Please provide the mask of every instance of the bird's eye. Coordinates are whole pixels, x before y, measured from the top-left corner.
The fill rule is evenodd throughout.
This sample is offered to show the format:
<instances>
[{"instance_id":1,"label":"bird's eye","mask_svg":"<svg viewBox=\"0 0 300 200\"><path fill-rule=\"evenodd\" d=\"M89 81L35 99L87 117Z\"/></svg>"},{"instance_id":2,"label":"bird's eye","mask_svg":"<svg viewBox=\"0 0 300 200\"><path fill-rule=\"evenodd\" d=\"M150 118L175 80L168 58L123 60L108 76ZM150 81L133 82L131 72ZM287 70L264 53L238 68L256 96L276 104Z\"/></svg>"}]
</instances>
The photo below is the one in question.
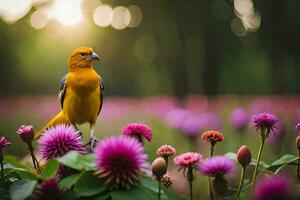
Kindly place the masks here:
<instances>
[{"instance_id":1,"label":"bird's eye","mask_svg":"<svg viewBox=\"0 0 300 200\"><path fill-rule=\"evenodd\" d=\"M80 53L81 56L85 56L85 54L84 53Z\"/></svg>"}]
</instances>

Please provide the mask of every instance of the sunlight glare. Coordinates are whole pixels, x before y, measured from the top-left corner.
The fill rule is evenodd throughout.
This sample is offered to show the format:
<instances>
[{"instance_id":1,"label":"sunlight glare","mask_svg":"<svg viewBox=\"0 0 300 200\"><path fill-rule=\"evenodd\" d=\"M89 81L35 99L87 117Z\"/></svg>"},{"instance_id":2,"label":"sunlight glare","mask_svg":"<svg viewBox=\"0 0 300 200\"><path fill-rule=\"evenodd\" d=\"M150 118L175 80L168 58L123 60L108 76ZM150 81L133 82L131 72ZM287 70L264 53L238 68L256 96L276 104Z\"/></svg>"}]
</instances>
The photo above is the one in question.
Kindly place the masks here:
<instances>
[{"instance_id":1,"label":"sunlight glare","mask_svg":"<svg viewBox=\"0 0 300 200\"><path fill-rule=\"evenodd\" d=\"M96 25L100 26L101 27L106 27L110 25L113 19L113 9L108 5L101 5L97 7L93 14L93 19Z\"/></svg>"},{"instance_id":2,"label":"sunlight glare","mask_svg":"<svg viewBox=\"0 0 300 200\"><path fill-rule=\"evenodd\" d=\"M82 14L81 7L82 0L55 0L53 4L53 6L50 12L50 14L51 16L59 21L59 23L65 26L70 26L74 25L79 22L82 18Z\"/></svg>"},{"instance_id":3,"label":"sunlight glare","mask_svg":"<svg viewBox=\"0 0 300 200\"><path fill-rule=\"evenodd\" d=\"M111 25L114 28L118 30L120 30L124 29L129 25L131 17L129 10L126 7L122 6L118 6L113 9L113 19Z\"/></svg>"},{"instance_id":4,"label":"sunlight glare","mask_svg":"<svg viewBox=\"0 0 300 200\"><path fill-rule=\"evenodd\" d=\"M136 5L132 5L128 7L129 13L131 15L126 17L130 17L130 21L128 25L128 27L134 28L135 27L139 26L139 25L141 22L143 16L142 12L139 7L135 6ZM126 12L127 14L125 15L128 15L128 12Z\"/></svg>"},{"instance_id":5,"label":"sunlight glare","mask_svg":"<svg viewBox=\"0 0 300 200\"><path fill-rule=\"evenodd\" d=\"M36 29L40 29L44 28L47 24L48 23L48 19L45 13L39 10L38 10L33 13L32 14L30 18L30 23L32 27Z\"/></svg>"},{"instance_id":6,"label":"sunlight glare","mask_svg":"<svg viewBox=\"0 0 300 200\"><path fill-rule=\"evenodd\" d=\"M31 8L32 4L32 0L21 0L23 1L17 0L0 0L0 15L2 19L8 23L14 23L26 15Z\"/></svg>"}]
</instances>

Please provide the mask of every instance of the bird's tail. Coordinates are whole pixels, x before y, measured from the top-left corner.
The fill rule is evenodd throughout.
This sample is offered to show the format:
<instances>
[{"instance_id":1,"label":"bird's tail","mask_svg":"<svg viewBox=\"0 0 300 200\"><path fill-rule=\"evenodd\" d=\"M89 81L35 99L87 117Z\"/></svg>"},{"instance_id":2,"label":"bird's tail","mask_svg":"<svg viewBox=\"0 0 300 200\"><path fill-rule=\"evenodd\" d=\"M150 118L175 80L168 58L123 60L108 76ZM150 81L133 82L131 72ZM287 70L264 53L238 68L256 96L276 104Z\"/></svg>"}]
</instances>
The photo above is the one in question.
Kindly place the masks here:
<instances>
[{"instance_id":1,"label":"bird's tail","mask_svg":"<svg viewBox=\"0 0 300 200\"><path fill-rule=\"evenodd\" d=\"M69 123L63 111L60 112L54 117L39 131L35 134L35 139L38 139L46 129L52 126L54 126L60 124L69 124Z\"/></svg>"}]
</instances>

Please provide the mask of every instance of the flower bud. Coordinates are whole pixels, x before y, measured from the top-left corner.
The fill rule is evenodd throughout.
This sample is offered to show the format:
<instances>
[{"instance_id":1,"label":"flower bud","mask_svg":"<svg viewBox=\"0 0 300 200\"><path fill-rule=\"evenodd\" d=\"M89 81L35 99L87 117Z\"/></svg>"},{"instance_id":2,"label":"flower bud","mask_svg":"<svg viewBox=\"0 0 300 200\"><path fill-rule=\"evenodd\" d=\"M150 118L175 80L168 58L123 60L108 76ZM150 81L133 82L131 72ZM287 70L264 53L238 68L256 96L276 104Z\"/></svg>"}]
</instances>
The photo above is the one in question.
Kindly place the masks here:
<instances>
[{"instance_id":1,"label":"flower bud","mask_svg":"<svg viewBox=\"0 0 300 200\"><path fill-rule=\"evenodd\" d=\"M166 162L163 158L159 157L160 158L156 158L152 163L152 170L153 176L154 174L157 178L161 179L159 178L164 175L167 171L167 166Z\"/></svg>"},{"instance_id":2,"label":"flower bud","mask_svg":"<svg viewBox=\"0 0 300 200\"><path fill-rule=\"evenodd\" d=\"M33 127L30 125L22 125L17 131L17 132L22 140L26 143L28 144L32 144L31 143L34 138L34 134Z\"/></svg>"},{"instance_id":3,"label":"flower bud","mask_svg":"<svg viewBox=\"0 0 300 200\"><path fill-rule=\"evenodd\" d=\"M165 187L169 188L173 183L173 181L170 175L166 174L164 175L163 175L160 181Z\"/></svg>"},{"instance_id":4,"label":"flower bud","mask_svg":"<svg viewBox=\"0 0 300 200\"><path fill-rule=\"evenodd\" d=\"M300 150L300 136L297 136L296 141L296 145L298 147L296 148Z\"/></svg>"},{"instance_id":5,"label":"flower bud","mask_svg":"<svg viewBox=\"0 0 300 200\"><path fill-rule=\"evenodd\" d=\"M246 167L251 161L251 152L249 148L245 145L244 145L241 147L240 148L237 153L237 159L240 164L244 167Z\"/></svg>"}]
</instances>

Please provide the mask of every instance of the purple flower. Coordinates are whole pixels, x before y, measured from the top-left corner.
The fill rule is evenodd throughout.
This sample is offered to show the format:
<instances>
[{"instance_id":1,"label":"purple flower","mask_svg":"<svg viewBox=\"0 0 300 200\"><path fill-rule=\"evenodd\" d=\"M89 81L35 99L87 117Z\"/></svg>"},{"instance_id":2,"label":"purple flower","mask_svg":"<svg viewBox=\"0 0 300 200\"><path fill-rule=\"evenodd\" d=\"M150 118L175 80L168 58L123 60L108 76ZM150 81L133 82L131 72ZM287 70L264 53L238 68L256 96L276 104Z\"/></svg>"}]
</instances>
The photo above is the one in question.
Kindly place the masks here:
<instances>
[{"instance_id":1,"label":"purple flower","mask_svg":"<svg viewBox=\"0 0 300 200\"><path fill-rule=\"evenodd\" d=\"M182 126L182 130L185 135L189 137L194 138L204 129L205 125L203 118L199 117L191 117L186 119L185 119Z\"/></svg>"},{"instance_id":2,"label":"purple flower","mask_svg":"<svg viewBox=\"0 0 300 200\"><path fill-rule=\"evenodd\" d=\"M204 118L202 119L204 124L206 124L205 129L206 130L212 129L216 130L220 130L222 127L222 123L219 117L216 113L212 112L208 112L201 115L201 118Z\"/></svg>"},{"instance_id":3,"label":"purple flower","mask_svg":"<svg viewBox=\"0 0 300 200\"><path fill-rule=\"evenodd\" d=\"M184 169L188 167L192 167L196 169L200 169L199 168L200 163L203 158L204 157L200 154L195 152L186 152L188 153L184 153L175 157L173 161L174 161L174 164L178 165L182 168L179 169Z\"/></svg>"},{"instance_id":4,"label":"purple flower","mask_svg":"<svg viewBox=\"0 0 300 200\"><path fill-rule=\"evenodd\" d=\"M290 196L291 190L291 184L288 177L287 177L283 175L279 175L273 176L265 175L256 183L253 194L254 200L281 200L286 199Z\"/></svg>"},{"instance_id":5,"label":"purple flower","mask_svg":"<svg viewBox=\"0 0 300 200\"><path fill-rule=\"evenodd\" d=\"M271 131L273 132L275 125L278 121L277 117L271 113L263 112L264 113L259 113L252 116L252 120L254 124L254 128L255 126L257 130L260 129L267 129L267 134Z\"/></svg>"},{"instance_id":6,"label":"purple flower","mask_svg":"<svg viewBox=\"0 0 300 200\"><path fill-rule=\"evenodd\" d=\"M127 189L138 179L142 171L147 167L146 160L147 156L144 152L143 146L136 139L122 136L117 137L109 137L103 140L98 143L95 149L96 163L99 169L97 173L100 177L104 178L109 186L113 188L117 188L122 187Z\"/></svg>"},{"instance_id":7,"label":"purple flower","mask_svg":"<svg viewBox=\"0 0 300 200\"><path fill-rule=\"evenodd\" d=\"M131 124L127 124L124 128L123 126L122 133L123 135L131 137L135 137L137 139L142 143L144 138L149 142L152 140L153 136L152 130L148 125L140 123L129 123Z\"/></svg>"},{"instance_id":8,"label":"purple flower","mask_svg":"<svg viewBox=\"0 0 300 200\"><path fill-rule=\"evenodd\" d=\"M32 144L31 143L34 138L34 134L33 127L30 125L22 125L17 131L17 132L22 140L26 143L28 144Z\"/></svg>"},{"instance_id":9,"label":"purple flower","mask_svg":"<svg viewBox=\"0 0 300 200\"><path fill-rule=\"evenodd\" d=\"M235 165L233 161L227 157L225 156L214 156L206 160L201 164L200 169L200 170L203 175L212 177L223 176L233 172L235 169Z\"/></svg>"},{"instance_id":10,"label":"purple flower","mask_svg":"<svg viewBox=\"0 0 300 200\"><path fill-rule=\"evenodd\" d=\"M300 132L300 123L297 123L295 126L295 130L298 132Z\"/></svg>"},{"instance_id":11,"label":"purple flower","mask_svg":"<svg viewBox=\"0 0 300 200\"><path fill-rule=\"evenodd\" d=\"M11 145L11 141L10 143L4 136L0 136L0 149L1 149L9 145Z\"/></svg>"},{"instance_id":12,"label":"purple flower","mask_svg":"<svg viewBox=\"0 0 300 200\"><path fill-rule=\"evenodd\" d=\"M166 119L167 124L172 128L181 129L183 126L186 119L191 117L194 116L194 113L189 110L180 108L175 108L177 109L174 109L167 114Z\"/></svg>"},{"instance_id":13,"label":"purple flower","mask_svg":"<svg viewBox=\"0 0 300 200\"><path fill-rule=\"evenodd\" d=\"M52 127L46 130L41 137L39 141L40 146L39 151L41 154L43 159L49 160L50 159L60 157L64 155L70 151L76 151L80 153L85 153L85 151L79 132L73 126L65 125L57 125L59 126Z\"/></svg>"},{"instance_id":14,"label":"purple flower","mask_svg":"<svg viewBox=\"0 0 300 200\"><path fill-rule=\"evenodd\" d=\"M248 124L249 120L249 116L246 110L242 108L237 108L233 110L230 115L230 122L232 126L236 129L240 130L245 128Z\"/></svg>"}]
</instances>

